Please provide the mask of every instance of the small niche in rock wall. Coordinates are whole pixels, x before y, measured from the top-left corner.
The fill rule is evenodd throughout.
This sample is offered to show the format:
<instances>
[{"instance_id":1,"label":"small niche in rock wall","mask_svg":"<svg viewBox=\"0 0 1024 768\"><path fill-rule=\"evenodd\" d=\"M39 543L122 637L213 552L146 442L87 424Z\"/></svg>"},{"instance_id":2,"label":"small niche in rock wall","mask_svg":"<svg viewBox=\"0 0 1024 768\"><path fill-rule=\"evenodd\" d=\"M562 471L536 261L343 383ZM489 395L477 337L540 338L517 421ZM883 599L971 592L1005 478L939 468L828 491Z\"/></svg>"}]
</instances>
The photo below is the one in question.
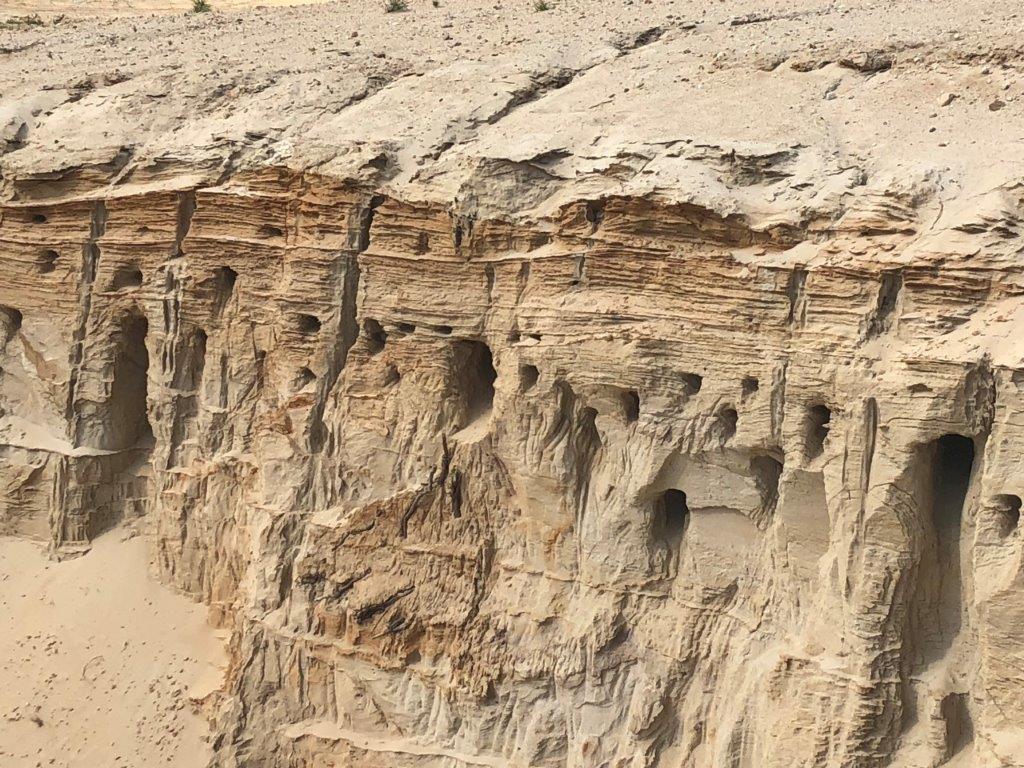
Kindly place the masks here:
<instances>
[{"instance_id":1,"label":"small niche in rock wall","mask_svg":"<svg viewBox=\"0 0 1024 768\"><path fill-rule=\"evenodd\" d=\"M320 332L322 325L320 319L313 315L309 314L297 314L295 323L296 328L302 335L313 335Z\"/></svg>"},{"instance_id":2,"label":"small niche in rock wall","mask_svg":"<svg viewBox=\"0 0 1024 768\"><path fill-rule=\"evenodd\" d=\"M929 444L922 453L922 478L929 485L919 499L925 530L931 529L923 542L925 547L919 572L915 615L921 631L927 630L926 657L933 658L947 650L961 627L963 603L960 547L964 509L974 465L975 447L972 438L956 434L947 434Z\"/></svg>"},{"instance_id":3,"label":"small niche in rock wall","mask_svg":"<svg viewBox=\"0 0 1024 768\"><path fill-rule=\"evenodd\" d=\"M729 441L736 433L738 424L738 413L735 408L729 407L725 407L719 411L716 417L716 427L721 440L724 443Z\"/></svg>"},{"instance_id":4,"label":"small niche in rock wall","mask_svg":"<svg viewBox=\"0 0 1024 768\"><path fill-rule=\"evenodd\" d=\"M437 326L433 326L432 330L441 335L450 335L453 331L452 326L446 325L441 325Z\"/></svg>"},{"instance_id":5,"label":"small niche in rock wall","mask_svg":"<svg viewBox=\"0 0 1024 768\"><path fill-rule=\"evenodd\" d=\"M379 322L371 317L363 321L363 333L368 353L371 355L376 355L384 349L388 335Z\"/></svg>"},{"instance_id":6,"label":"small niche in rock wall","mask_svg":"<svg viewBox=\"0 0 1024 768\"><path fill-rule=\"evenodd\" d=\"M398 368L393 364L388 364L383 376L382 385L385 387L389 387L395 385L401 380L401 374Z\"/></svg>"},{"instance_id":7,"label":"small niche in rock wall","mask_svg":"<svg viewBox=\"0 0 1024 768\"><path fill-rule=\"evenodd\" d=\"M821 456L824 450L824 442L829 432L831 419L831 411L827 406L819 404L809 408L805 416L804 426L805 436L805 453L808 460L812 460Z\"/></svg>"},{"instance_id":8,"label":"small niche in rock wall","mask_svg":"<svg viewBox=\"0 0 1024 768\"><path fill-rule=\"evenodd\" d=\"M632 423L638 421L640 410L640 398L637 390L628 390L622 394L623 415L627 423Z\"/></svg>"},{"instance_id":9,"label":"small niche in rock wall","mask_svg":"<svg viewBox=\"0 0 1024 768\"><path fill-rule=\"evenodd\" d=\"M279 227L267 224L260 226L257 232L259 238L264 239L275 237L280 237L284 235L284 230Z\"/></svg>"},{"instance_id":10,"label":"small niche in rock wall","mask_svg":"<svg viewBox=\"0 0 1024 768\"><path fill-rule=\"evenodd\" d=\"M759 388L759 382L757 378L750 376L742 378L741 385L741 393L743 398L745 399L751 396L757 392Z\"/></svg>"},{"instance_id":11,"label":"small niche in rock wall","mask_svg":"<svg viewBox=\"0 0 1024 768\"><path fill-rule=\"evenodd\" d=\"M689 521L690 511L688 507L686 494L682 491L671 487L663 493L660 502L660 507L662 518L662 525L665 539L670 543L678 543L685 532Z\"/></svg>"},{"instance_id":12,"label":"small niche in rock wall","mask_svg":"<svg viewBox=\"0 0 1024 768\"><path fill-rule=\"evenodd\" d=\"M539 378L539 371L537 367L533 365L525 364L520 366L519 370L520 374L520 390L525 393L533 388L536 384Z\"/></svg>"},{"instance_id":13,"label":"small niche in rock wall","mask_svg":"<svg viewBox=\"0 0 1024 768\"><path fill-rule=\"evenodd\" d=\"M1022 502L1021 498L1016 495L1005 494L995 496L992 500L990 506L994 509L997 519L1000 536L1004 538L1009 536L1015 532L1019 526Z\"/></svg>"},{"instance_id":14,"label":"small niche in rock wall","mask_svg":"<svg viewBox=\"0 0 1024 768\"><path fill-rule=\"evenodd\" d=\"M764 455L756 455L750 461L750 468L761 497L761 504L760 513L765 519L769 519L774 513L778 503L780 479L784 469L782 462L772 456Z\"/></svg>"},{"instance_id":15,"label":"small niche in rock wall","mask_svg":"<svg viewBox=\"0 0 1024 768\"><path fill-rule=\"evenodd\" d=\"M685 392L689 397L697 393L702 389L703 379L699 374L693 373L684 373L682 376L683 387Z\"/></svg>"},{"instance_id":16,"label":"small niche in rock wall","mask_svg":"<svg viewBox=\"0 0 1024 768\"><path fill-rule=\"evenodd\" d=\"M106 417L109 431L103 448L116 450L131 447L141 440L152 436L148 415L147 398L149 358L146 343L149 323L141 313L133 312L123 318L120 326L114 360L113 380L106 413Z\"/></svg>"},{"instance_id":17,"label":"small niche in rock wall","mask_svg":"<svg viewBox=\"0 0 1024 768\"><path fill-rule=\"evenodd\" d=\"M868 320L866 336L870 338L878 336L890 330L893 324L894 317L903 287L903 272L899 270L888 270L882 273L874 310Z\"/></svg>"},{"instance_id":18,"label":"small niche in rock wall","mask_svg":"<svg viewBox=\"0 0 1024 768\"><path fill-rule=\"evenodd\" d=\"M15 336L22 327L23 317L22 313L18 310L13 308L0 305L0 340L4 347Z\"/></svg>"},{"instance_id":19,"label":"small niche in rock wall","mask_svg":"<svg viewBox=\"0 0 1024 768\"><path fill-rule=\"evenodd\" d=\"M225 303L231 297L239 274L229 266L220 266L215 271L215 285L218 299Z\"/></svg>"},{"instance_id":20,"label":"small niche in rock wall","mask_svg":"<svg viewBox=\"0 0 1024 768\"><path fill-rule=\"evenodd\" d=\"M116 291L124 289L141 287L143 280L143 274L140 268L130 265L123 265L116 268L112 279L111 288Z\"/></svg>"},{"instance_id":21,"label":"small niche in rock wall","mask_svg":"<svg viewBox=\"0 0 1024 768\"><path fill-rule=\"evenodd\" d=\"M964 693L950 693L943 698L940 704L940 715L945 724L945 741L946 745L945 756L947 760L959 753L973 741L973 726L968 705L968 695Z\"/></svg>"},{"instance_id":22,"label":"small niche in rock wall","mask_svg":"<svg viewBox=\"0 0 1024 768\"><path fill-rule=\"evenodd\" d=\"M213 308L215 315L220 316L223 312L233 295L239 273L227 266L222 266L214 269L213 285L214 292L213 299Z\"/></svg>"},{"instance_id":23,"label":"small niche in rock wall","mask_svg":"<svg viewBox=\"0 0 1024 768\"><path fill-rule=\"evenodd\" d=\"M33 213L31 216L32 223L39 224L43 224L47 222L48 218L45 214L39 213Z\"/></svg>"},{"instance_id":24,"label":"small niche in rock wall","mask_svg":"<svg viewBox=\"0 0 1024 768\"><path fill-rule=\"evenodd\" d=\"M469 421L487 412L492 408L495 391L494 384L497 377L493 364L491 350L483 342L466 340L455 343L453 362L455 385L465 401Z\"/></svg>"},{"instance_id":25,"label":"small niche in rock wall","mask_svg":"<svg viewBox=\"0 0 1024 768\"><path fill-rule=\"evenodd\" d=\"M317 380L317 376L312 370L307 367L302 367L297 373L293 384L293 388L298 391L304 389L309 385Z\"/></svg>"},{"instance_id":26,"label":"small niche in rock wall","mask_svg":"<svg viewBox=\"0 0 1024 768\"><path fill-rule=\"evenodd\" d=\"M42 252L36 262L36 269L39 274L47 274L53 272L57 261L60 255L56 250L48 249Z\"/></svg>"},{"instance_id":27,"label":"small niche in rock wall","mask_svg":"<svg viewBox=\"0 0 1024 768\"><path fill-rule=\"evenodd\" d=\"M412 333L416 330L416 326L413 324L405 322L398 322L395 326L396 330L401 334L407 335Z\"/></svg>"}]
</instances>

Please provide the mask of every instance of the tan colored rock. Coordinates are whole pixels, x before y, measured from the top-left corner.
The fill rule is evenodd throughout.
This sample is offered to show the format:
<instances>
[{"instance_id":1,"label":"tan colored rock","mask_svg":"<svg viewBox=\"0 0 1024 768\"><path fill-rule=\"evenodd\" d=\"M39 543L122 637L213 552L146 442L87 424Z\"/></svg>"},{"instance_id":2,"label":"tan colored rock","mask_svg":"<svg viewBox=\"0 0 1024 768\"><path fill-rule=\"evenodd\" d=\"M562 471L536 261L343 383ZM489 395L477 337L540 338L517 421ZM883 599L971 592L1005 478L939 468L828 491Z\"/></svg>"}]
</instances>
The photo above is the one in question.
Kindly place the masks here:
<instances>
[{"instance_id":1,"label":"tan colored rock","mask_svg":"<svg viewBox=\"0 0 1024 768\"><path fill-rule=\"evenodd\" d=\"M76 23L75 37L44 54L31 29L9 33L29 49L0 61L5 116L50 99L0 161L5 187L0 223L0 531L46 539L55 553L76 550L123 519L144 518L160 579L210 606L214 623L231 630L231 664L212 719L217 766L833 766L1024 766L1024 623L1020 502L1024 489L1024 341L1020 105L978 74L977 40L1010 69L1019 64L1007 1L981 15L948 3L790 9L742 2L706 6L700 25L674 25L662 6L609 5L600 19L559 4L545 14L510 10L522 27L496 24L494 11L459 4L443 15L368 13L351 49L352 10L334 6L188 18ZM138 63L170 42L184 50L154 69ZM124 36L79 62L101 28ZM439 44L443 29L461 29L459 50Z\"/></svg>"}]
</instances>

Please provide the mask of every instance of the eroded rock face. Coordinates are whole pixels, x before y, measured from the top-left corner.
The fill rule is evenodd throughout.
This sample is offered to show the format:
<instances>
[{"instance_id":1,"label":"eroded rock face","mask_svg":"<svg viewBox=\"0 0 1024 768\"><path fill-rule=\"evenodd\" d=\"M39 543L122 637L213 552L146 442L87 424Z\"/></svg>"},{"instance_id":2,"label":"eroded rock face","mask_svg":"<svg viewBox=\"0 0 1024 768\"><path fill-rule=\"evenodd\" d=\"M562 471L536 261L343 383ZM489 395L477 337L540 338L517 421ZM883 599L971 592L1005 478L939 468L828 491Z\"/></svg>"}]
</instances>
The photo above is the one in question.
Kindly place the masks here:
<instances>
[{"instance_id":1,"label":"eroded rock face","mask_svg":"<svg viewBox=\"0 0 1024 768\"><path fill-rule=\"evenodd\" d=\"M234 630L233 665L220 719L219 757L225 765L431 764L542 765L782 765L797 760L842 765L887 765L901 747L926 765L965 750L991 753L1013 729L1019 707L1019 417L1022 374L981 357L974 364L922 355L905 340L927 338L988 311L1005 289L994 282L983 299L949 305L950 274L927 264L786 267L756 258L792 248L791 234L755 231L705 210L630 199L581 200L530 226L493 220L471 221L320 177L267 170L218 186L4 207L4 526L73 548L125 516L149 515L162 577L211 605Z\"/></svg>"},{"instance_id":2,"label":"eroded rock face","mask_svg":"<svg viewBox=\"0 0 1024 768\"><path fill-rule=\"evenodd\" d=\"M934 147L920 116L934 107L931 63L976 66L957 46L790 50L736 50L704 69L724 35L753 35L776 17L723 18L717 33L682 25L517 71L510 60L452 62L371 84L345 105L311 112L319 95L239 90L236 110L182 133L146 113L149 97L213 102L211 82L175 74L120 87L52 106L5 160L0 230L0 531L49 540L55 552L76 551L122 519L145 517L160 578L210 606L215 621L231 629L231 665L213 722L218 766L667 766L1024 766L1024 541L1018 527L1024 484L1020 145L1009 135L1019 108L986 110L982 93L944 101L965 127L985 108L991 157ZM124 112L113 132L147 126L142 146L91 148L65 124ZM268 116L295 115L289 129L244 131ZM461 96L420 115L412 107L453 91ZM767 91L772 110L749 106Z\"/></svg>"}]
</instances>

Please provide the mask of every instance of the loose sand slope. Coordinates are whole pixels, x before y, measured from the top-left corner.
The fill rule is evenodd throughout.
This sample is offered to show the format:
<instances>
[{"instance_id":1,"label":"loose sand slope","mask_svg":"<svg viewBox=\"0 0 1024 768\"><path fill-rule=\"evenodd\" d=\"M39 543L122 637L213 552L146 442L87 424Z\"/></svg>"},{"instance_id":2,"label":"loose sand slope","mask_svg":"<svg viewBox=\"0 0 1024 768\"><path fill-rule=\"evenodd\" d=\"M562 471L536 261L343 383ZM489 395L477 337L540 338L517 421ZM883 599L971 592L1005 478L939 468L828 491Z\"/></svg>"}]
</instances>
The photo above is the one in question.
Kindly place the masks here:
<instances>
[{"instance_id":1,"label":"loose sand slope","mask_svg":"<svg viewBox=\"0 0 1024 768\"><path fill-rule=\"evenodd\" d=\"M36 544L16 539L0 538L0 762L6 768L42 765L90 767L201 766L209 759L205 724L190 709L187 697L191 689L216 686L222 657L222 646L204 620L205 610L156 583L147 573L146 548L142 537L124 540L124 531L114 531L96 541L94 548L81 558L58 563L47 560Z\"/></svg>"}]
</instances>

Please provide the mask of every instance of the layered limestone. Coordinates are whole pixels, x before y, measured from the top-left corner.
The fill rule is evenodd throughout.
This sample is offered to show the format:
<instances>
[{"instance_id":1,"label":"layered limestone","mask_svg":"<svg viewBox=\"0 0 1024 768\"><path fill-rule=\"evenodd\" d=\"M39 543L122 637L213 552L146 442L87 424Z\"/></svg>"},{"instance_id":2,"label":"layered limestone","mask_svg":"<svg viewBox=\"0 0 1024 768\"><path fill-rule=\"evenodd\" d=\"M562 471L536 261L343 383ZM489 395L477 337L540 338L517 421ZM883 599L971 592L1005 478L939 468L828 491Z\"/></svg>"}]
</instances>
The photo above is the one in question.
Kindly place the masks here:
<instances>
[{"instance_id":1,"label":"layered limestone","mask_svg":"<svg viewBox=\"0 0 1024 768\"><path fill-rule=\"evenodd\" d=\"M165 101L203 99L224 86L180 71L57 94L29 81L5 105L19 127L8 141L0 225L0 531L46 540L56 555L78 552L119 521L143 518L160 578L205 604L231 635L228 678L210 706L217 766L599 766L1024 766L1024 541L1018 527L1024 484L1024 290L1021 116L1010 27L989 34L989 63L928 24L869 45L877 8L815 10L841 31L792 50L799 13L651 25L650 8L588 46L541 43L473 60L454 51L400 74L360 59L333 102L305 72L248 90L259 71L236 76L231 107L210 99L202 117L169 116ZM180 20L154 21L145 30L179 30Z\"/></svg>"}]
</instances>

